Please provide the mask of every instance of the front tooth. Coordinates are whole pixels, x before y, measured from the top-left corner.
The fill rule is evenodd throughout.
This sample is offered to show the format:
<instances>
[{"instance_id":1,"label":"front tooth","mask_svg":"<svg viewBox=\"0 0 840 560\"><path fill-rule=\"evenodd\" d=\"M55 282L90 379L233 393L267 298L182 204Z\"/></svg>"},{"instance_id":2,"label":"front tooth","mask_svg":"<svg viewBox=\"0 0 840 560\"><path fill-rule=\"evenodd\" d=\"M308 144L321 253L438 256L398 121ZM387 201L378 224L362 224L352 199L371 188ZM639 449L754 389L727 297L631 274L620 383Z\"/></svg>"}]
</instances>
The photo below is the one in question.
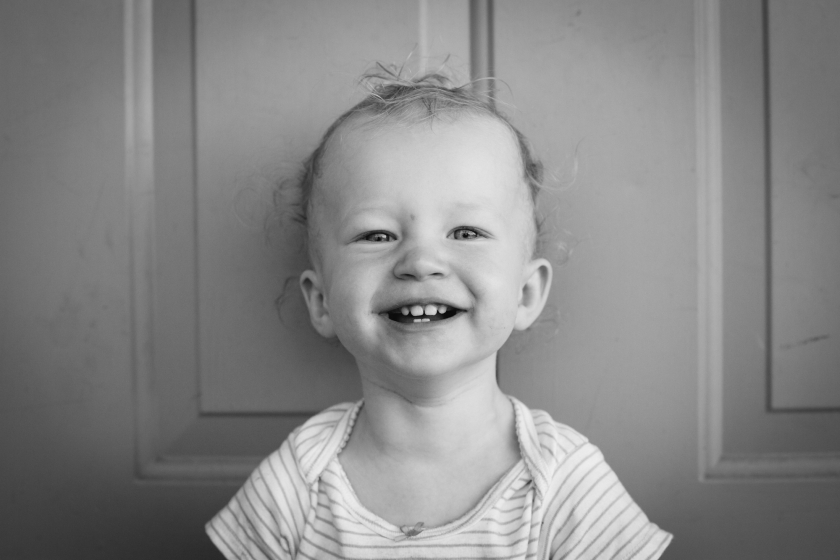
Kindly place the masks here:
<instances>
[{"instance_id":1,"label":"front tooth","mask_svg":"<svg viewBox=\"0 0 840 560\"><path fill-rule=\"evenodd\" d=\"M407 316L409 313L409 309L407 306L403 306L401 309L401 313L403 316Z\"/></svg>"},{"instance_id":2,"label":"front tooth","mask_svg":"<svg viewBox=\"0 0 840 560\"><path fill-rule=\"evenodd\" d=\"M423 306L419 305L414 305L410 307L410 312L412 316L419 316L423 315L424 311L424 310Z\"/></svg>"},{"instance_id":3,"label":"front tooth","mask_svg":"<svg viewBox=\"0 0 840 560\"><path fill-rule=\"evenodd\" d=\"M426 304L424 308L425 315L436 315L438 311L438 309L436 305L432 304Z\"/></svg>"}]
</instances>

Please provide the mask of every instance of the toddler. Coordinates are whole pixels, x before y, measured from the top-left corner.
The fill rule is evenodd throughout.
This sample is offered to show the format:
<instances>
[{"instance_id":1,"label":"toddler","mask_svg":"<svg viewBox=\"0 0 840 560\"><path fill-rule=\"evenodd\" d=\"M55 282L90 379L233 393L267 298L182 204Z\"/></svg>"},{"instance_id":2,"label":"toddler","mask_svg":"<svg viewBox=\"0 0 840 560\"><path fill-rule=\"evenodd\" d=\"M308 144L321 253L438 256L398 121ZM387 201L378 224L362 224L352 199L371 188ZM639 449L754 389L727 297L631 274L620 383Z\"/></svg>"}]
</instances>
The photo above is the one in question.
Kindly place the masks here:
<instances>
[{"instance_id":1,"label":"toddler","mask_svg":"<svg viewBox=\"0 0 840 560\"><path fill-rule=\"evenodd\" d=\"M336 120L306 162L299 183L302 216L307 227L311 268L300 275L300 284L314 329L326 338L336 338L357 360L364 400L333 406L310 419L264 460L227 506L206 525L209 536L227 558L425 558L654 559L660 556L672 537L652 523L632 500L598 451L583 435L499 391L496 379L496 354L514 330L528 329L543 309L552 279L551 263L534 255L538 230L534 207L542 172L521 133L489 103L435 74L412 80L381 78L368 97Z\"/></svg>"}]
</instances>

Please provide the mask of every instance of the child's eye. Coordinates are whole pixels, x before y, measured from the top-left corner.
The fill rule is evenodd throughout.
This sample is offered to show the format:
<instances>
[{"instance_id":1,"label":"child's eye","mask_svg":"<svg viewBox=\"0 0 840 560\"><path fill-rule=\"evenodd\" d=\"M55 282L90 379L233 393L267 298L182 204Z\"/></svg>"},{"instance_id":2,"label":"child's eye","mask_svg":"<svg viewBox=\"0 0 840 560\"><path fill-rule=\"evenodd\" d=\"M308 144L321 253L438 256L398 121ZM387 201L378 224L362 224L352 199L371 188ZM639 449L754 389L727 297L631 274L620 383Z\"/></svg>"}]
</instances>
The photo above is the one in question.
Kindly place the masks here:
<instances>
[{"instance_id":1,"label":"child's eye","mask_svg":"<svg viewBox=\"0 0 840 560\"><path fill-rule=\"evenodd\" d=\"M454 229L451 235L452 235L453 239L458 240L472 240L477 239L484 236L477 230L473 228L468 228L467 227Z\"/></svg>"},{"instance_id":2,"label":"child's eye","mask_svg":"<svg viewBox=\"0 0 840 560\"><path fill-rule=\"evenodd\" d=\"M387 232L377 231L368 233L359 238L360 241L363 241L375 243L380 243L392 241L396 238L393 235Z\"/></svg>"}]
</instances>

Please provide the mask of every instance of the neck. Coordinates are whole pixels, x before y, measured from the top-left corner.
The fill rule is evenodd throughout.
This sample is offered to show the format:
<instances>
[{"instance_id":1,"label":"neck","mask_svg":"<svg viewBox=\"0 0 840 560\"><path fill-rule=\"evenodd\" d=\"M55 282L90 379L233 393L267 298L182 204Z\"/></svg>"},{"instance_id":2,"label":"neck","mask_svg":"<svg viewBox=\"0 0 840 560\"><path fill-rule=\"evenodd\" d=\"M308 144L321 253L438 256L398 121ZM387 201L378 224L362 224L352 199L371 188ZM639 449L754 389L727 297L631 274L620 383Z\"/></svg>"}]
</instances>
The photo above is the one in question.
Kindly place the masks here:
<instances>
[{"instance_id":1,"label":"neck","mask_svg":"<svg viewBox=\"0 0 840 560\"><path fill-rule=\"evenodd\" d=\"M397 458L422 461L449 460L454 456L469 454L470 450L485 448L491 440L508 441L513 432L513 412L510 402L497 385L495 375L495 355L488 364L483 364L482 368L443 380L413 380L400 384L390 383L386 386L377 382L377 377L362 374L362 385L365 402L352 435L365 447L373 446L377 453Z\"/></svg>"}]
</instances>

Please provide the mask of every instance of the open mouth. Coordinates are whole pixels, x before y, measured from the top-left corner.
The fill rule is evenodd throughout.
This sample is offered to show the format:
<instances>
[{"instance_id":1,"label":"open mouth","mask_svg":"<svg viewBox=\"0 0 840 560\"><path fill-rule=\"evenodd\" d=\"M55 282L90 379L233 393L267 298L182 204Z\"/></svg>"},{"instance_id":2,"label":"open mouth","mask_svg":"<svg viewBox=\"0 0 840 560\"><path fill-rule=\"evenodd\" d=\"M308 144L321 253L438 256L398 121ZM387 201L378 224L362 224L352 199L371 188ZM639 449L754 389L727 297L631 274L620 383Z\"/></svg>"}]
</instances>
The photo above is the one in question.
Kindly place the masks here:
<instances>
[{"instance_id":1,"label":"open mouth","mask_svg":"<svg viewBox=\"0 0 840 560\"><path fill-rule=\"evenodd\" d=\"M436 303L429 303L427 304L415 304L402 306L386 312L388 319L403 323L422 323L440 321L453 317L463 310L448 305Z\"/></svg>"}]
</instances>

